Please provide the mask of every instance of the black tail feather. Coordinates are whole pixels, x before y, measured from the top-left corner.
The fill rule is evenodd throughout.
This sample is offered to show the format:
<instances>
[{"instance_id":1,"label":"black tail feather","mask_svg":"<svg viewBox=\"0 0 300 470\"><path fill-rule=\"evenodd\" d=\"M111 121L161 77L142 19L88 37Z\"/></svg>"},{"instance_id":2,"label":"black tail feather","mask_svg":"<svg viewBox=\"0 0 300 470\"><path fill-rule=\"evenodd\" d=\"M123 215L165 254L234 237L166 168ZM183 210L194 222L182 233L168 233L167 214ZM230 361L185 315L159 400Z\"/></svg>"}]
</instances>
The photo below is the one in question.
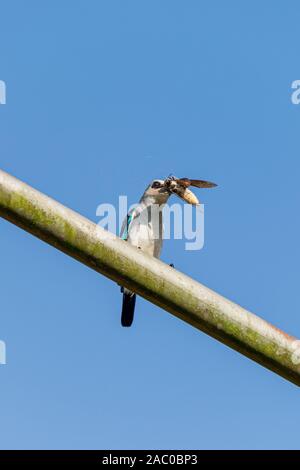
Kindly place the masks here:
<instances>
[{"instance_id":1,"label":"black tail feather","mask_svg":"<svg viewBox=\"0 0 300 470\"><path fill-rule=\"evenodd\" d=\"M123 327L130 327L132 324L134 316L134 312L136 299L136 295L134 294L130 294L124 293L123 296L122 312L121 319L121 323Z\"/></svg>"}]
</instances>

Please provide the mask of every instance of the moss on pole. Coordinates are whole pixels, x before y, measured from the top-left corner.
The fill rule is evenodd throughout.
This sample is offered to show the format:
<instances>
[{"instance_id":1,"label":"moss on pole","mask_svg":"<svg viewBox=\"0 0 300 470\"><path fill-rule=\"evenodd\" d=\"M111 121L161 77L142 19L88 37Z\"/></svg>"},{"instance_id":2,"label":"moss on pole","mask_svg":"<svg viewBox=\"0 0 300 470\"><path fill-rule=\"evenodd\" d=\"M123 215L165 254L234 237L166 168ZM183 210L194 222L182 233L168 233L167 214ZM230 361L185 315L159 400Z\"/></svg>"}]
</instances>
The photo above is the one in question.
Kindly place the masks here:
<instances>
[{"instance_id":1,"label":"moss on pole","mask_svg":"<svg viewBox=\"0 0 300 470\"><path fill-rule=\"evenodd\" d=\"M195 327L294 383L300 386L300 341L284 332L257 316L162 262L141 252L82 216L10 175L0 169L0 216L6 219L114 281L131 289L143 297Z\"/></svg>"}]
</instances>

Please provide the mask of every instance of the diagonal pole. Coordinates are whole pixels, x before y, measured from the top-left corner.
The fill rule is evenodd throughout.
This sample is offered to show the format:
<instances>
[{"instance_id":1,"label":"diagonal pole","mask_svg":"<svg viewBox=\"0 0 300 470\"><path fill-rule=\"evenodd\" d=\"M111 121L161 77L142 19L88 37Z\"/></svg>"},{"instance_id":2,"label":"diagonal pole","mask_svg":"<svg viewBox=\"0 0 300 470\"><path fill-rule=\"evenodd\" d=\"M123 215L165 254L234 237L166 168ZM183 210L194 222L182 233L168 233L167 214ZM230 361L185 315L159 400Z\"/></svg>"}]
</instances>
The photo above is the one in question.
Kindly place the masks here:
<instances>
[{"instance_id":1,"label":"diagonal pole","mask_svg":"<svg viewBox=\"0 0 300 470\"><path fill-rule=\"evenodd\" d=\"M0 216L6 219L114 281L134 291L143 297L202 331L296 384L300 386L300 341L201 284L162 262L141 252L82 216L10 175L0 169Z\"/></svg>"}]
</instances>

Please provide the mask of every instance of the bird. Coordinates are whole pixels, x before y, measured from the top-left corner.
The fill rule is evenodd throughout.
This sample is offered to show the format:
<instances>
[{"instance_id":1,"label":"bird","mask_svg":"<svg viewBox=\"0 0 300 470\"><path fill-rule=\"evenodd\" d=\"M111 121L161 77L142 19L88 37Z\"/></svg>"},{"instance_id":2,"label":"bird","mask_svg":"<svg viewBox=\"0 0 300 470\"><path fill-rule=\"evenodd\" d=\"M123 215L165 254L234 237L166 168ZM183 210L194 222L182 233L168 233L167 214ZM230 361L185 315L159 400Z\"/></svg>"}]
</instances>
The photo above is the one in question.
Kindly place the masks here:
<instances>
[{"instance_id":1,"label":"bird","mask_svg":"<svg viewBox=\"0 0 300 470\"><path fill-rule=\"evenodd\" d=\"M163 223L162 210L171 195L175 194L189 204L198 205L199 201L192 191L188 190L189 186L204 188L211 188L216 186L216 184L203 180L198 180L186 178L178 178L170 174L165 180L159 179L154 180L148 185L141 198L138 205L129 212L123 222L120 233L121 239L127 242L131 245L156 258L160 258L163 240ZM136 294L125 287L121 287L121 291L123 295L121 319L121 325L124 327L130 327L133 323L136 299Z\"/></svg>"}]
</instances>

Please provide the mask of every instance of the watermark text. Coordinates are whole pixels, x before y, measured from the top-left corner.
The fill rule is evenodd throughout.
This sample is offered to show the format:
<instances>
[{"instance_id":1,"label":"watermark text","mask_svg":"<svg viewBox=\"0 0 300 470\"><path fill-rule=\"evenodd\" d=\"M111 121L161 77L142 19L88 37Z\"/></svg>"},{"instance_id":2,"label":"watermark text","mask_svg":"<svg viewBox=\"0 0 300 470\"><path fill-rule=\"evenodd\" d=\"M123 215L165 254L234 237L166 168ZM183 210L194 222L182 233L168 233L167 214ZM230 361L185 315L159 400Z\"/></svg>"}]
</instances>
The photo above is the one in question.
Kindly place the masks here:
<instances>
[{"instance_id":1,"label":"watermark text","mask_svg":"<svg viewBox=\"0 0 300 470\"><path fill-rule=\"evenodd\" d=\"M0 80L0 105L5 105L6 103L6 83L2 80Z\"/></svg>"}]
</instances>

